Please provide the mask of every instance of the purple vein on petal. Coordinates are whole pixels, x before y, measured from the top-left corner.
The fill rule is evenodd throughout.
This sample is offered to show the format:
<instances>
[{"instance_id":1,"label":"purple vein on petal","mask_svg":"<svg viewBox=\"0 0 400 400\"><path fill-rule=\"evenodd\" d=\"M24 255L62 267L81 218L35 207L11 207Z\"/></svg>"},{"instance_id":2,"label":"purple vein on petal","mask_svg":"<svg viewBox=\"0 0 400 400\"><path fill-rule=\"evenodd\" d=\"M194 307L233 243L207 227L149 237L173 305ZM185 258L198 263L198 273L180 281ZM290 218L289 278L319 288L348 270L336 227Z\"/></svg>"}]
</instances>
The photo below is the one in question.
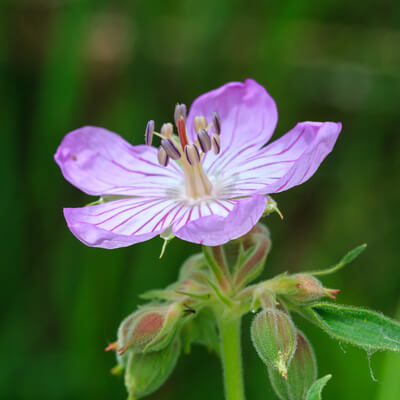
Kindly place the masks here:
<instances>
[{"instance_id":1,"label":"purple vein on petal","mask_svg":"<svg viewBox=\"0 0 400 400\"><path fill-rule=\"evenodd\" d=\"M134 214L131 215L120 223L113 227L110 231L112 232L120 226L124 224L130 220L137 215L148 209L158 205L166 201L164 200L166 199L159 200L154 199L154 200L147 201L147 203L153 203L147 207L140 210ZM95 224L94 225L98 226L116 217L121 214L135 209L142 206L143 204L133 206L132 207L125 210L119 212L119 213L115 214L103 221Z\"/></svg>"},{"instance_id":2,"label":"purple vein on petal","mask_svg":"<svg viewBox=\"0 0 400 400\"><path fill-rule=\"evenodd\" d=\"M172 212L173 211L181 205L180 203L176 204L178 202L175 202L171 208L165 212L165 215L159 219L159 220L155 225L151 231L152 232L156 231L156 230L160 223L161 223L160 230L164 228L163 227L165 223L165 221Z\"/></svg>"}]
</instances>

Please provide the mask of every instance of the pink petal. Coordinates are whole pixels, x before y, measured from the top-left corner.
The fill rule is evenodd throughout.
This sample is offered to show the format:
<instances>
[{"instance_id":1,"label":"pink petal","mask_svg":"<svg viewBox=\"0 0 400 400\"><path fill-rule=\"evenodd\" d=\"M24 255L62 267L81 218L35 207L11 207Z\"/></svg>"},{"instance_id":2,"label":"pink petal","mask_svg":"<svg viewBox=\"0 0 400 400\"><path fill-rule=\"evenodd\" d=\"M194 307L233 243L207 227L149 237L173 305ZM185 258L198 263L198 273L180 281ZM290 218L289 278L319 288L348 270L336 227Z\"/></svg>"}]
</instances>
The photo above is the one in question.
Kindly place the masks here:
<instances>
[{"instance_id":1,"label":"pink petal","mask_svg":"<svg viewBox=\"0 0 400 400\"><path fill-rule=\"evenodd\" d=\"M215 215L211 215L189 222L181 228L173 229L174 234L179 238L184 240L209 246L215 246L220 245L237 238L247 233L258 221L261 217L265 209L267 199L262 195L254 195L253 197L236 200L235 205L232 210L225 216Z\"/></svg>"},{"instance_id":2,"label":"pink petal","mask_svg":"<svg viewBox=\"0 0 400 400\"><path fill-rule=\"evenodd\" d=\"M246 148L253 147L259 148L267 142L273 134L277 121L277 109L274 101L264 88L253 80L247 79L244 83L238 82L231 82L202 95L195 100L191 106L188 118L188 129L194 141L195 138L193 124L193 120L195 116L202 115L206 117L210 124L213 112L218 112L221 118L222 133L221 134L221 152L218 156L214 156L210 151L204 161L205 168L209 168L214 163L218 165L224 162L226 158L235 156Z\"/></svg>"},{"instance_id":3,"label":"pink petal","mask_svg":"<svg viewBox=\"0 0 400 400\"><path fill-rule=\"evenodd\" d=\"M245 160L241 159L235 160L228 167L235 179L234 188L231 193L232 196L239 196L248 195L256 192L265 194L280 192L307 181L315 172L321 163L332 150L341 130L341 124L332 122L321 123L317 122L304 122L298 124L289 132L253 155L249 156Z\"/></svg>"},{"instance_id":4,"label":"pink petal","mask_svg":"<svg viewBox=\"0 0 400 400\"><path fill-rule=\"evenodd\" d=\"M88 246L100 247L109 249L127 246L136 243L150 239L158 235L172 225L179 229L192 221L211 215L217 215L223 218L231 212L235 205L235 201L223 200L212 201L191 205L187 204L181 200L175 199L134 197L112 201L101 204L79 208L64 208L64 214L69 228L76 237Z\"/></svg>"},{"instance_id":5,"label":"pink petal","mask_svg":"<svg viewBox=\"0 0 400 400\"><path fill-rule=\"evenodd\" d=\"M155 148L143 145L137 146L132 146L118 135L102 128L87 126L71 132L65 136L55 155L55 160L60 167L65 178L76 187L91 195L101 195L164 196L166 187L176 187L178 182L183 179L181 170L172 162L167 168L160 166L157 161L157 152Z\"/></svg>"},{"instance_id":6,"label":"pink petal","mask_svg":"<svg viewBox=\"0 0 400 400\"><path fill-rule=\"evenodd\" d=\"M147 240L152 238L164 231L171 224L171 214L177 206L177 202L170 200L151 198L129 198L97 205L78 208L68 208L64 209L64 214L69 228L76 237L88 246L100 247L110 249L128 246L132 244Z\"/></svg>"}]
</instances>

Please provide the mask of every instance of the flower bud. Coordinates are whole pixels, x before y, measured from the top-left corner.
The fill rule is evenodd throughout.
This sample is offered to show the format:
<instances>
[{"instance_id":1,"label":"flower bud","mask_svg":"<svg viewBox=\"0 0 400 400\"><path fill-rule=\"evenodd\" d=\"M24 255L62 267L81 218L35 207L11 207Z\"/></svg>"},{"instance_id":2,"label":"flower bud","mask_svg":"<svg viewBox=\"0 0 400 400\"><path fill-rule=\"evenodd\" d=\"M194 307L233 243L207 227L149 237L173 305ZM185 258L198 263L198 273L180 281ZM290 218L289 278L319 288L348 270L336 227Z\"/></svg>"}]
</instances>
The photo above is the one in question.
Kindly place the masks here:
<instances>
[{"instance_id":1,"label":"flower bud","mask_svg":"<svg viewBox=\"0 0 400 400\"><path fill-rule=\"evenodd\" d=\"M318 300L323 297L326 296L336 299L335 295L341 290L330 289L324 288L319 280L309 275L297 274L292 277L297 280L296 286L297 290L292 294L288 297L291 301L302 304L312 302Z\"/></svg>"},{"instance_id":2,"label":"flower bud","mask_svg":"<svg viewBox=\"0 0 400 400\"><path fill-rule=\"evenodd\" d=\"M177 302L169 305L157 307L153 306L140 309L123 320L118 330L118 339L119 353L124 354L127 349L131 348L135 351L141 351L146 352L157 351L165 347L173 337L176 331L178 321L181 314L181 307Z\"/></svg>"},{"instance_id":3,"label":"flower bud","mask_svg":"<svg viewBox=\"0 0 400 400\"><path fill-rule=\"evenodd\" d=\"M270 380L273 387L279 398L286 400L292 400L305 399L308 391L316 379L317 377L317 367L314 352L309 342L302 332L297 332L297 344L295 353L290 363L288 371L288 379L284 380L275 369L271 368L268 369Z\"/></svg>"},{"instance_id":4,"label":"flower bud","mask_svg":"<svg viewBox=\"0 0 400 400\"><path fill-rule=\"evenodd\" d=\"M250 232L238 240L240 246L238 258L237 259L233 281L236 288L241 288L259 276L263 270L265 261L271 247L270 235L268 230L263 224L256 224Z\"/></svg>"},{"instance_id":5,"label":"flower bud","mask_svg":"<svg viewBox=\"0 0 400 400\"><path fill-rule=\"evenodd\" d=\"M287 374L288 366L295 351L296 345L296 330L293 323L288 315L281 311L270 309L263 309L254 319L251 326L251 335L253 344L263 362L269 367L277 369L281 375L287 379Z\"/></svg>"},{"instance_id":6,"label":"flower bud","mask_svg":"<svg viewBox=\"0 0 400 400\"><path fill-rule=\"evenodd\" d=\"M129 399L139 399L152 393L158 389L168 378L172 372L175 366L181 350L180 340L177 338L162 350L149 353L144 353L130 352L126 368L125 377L125 384L129 394Z\"/></svg>"}]
</instances>

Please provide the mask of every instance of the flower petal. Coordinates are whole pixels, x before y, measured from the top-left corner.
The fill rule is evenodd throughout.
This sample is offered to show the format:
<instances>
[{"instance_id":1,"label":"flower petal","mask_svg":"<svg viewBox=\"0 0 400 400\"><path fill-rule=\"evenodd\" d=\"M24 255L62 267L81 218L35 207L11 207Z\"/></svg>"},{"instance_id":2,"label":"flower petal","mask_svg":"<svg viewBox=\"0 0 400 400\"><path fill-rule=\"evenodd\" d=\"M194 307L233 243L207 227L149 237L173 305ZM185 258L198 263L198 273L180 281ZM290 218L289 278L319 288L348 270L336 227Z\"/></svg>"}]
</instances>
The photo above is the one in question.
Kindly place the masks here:
<instances>
[{"instance_id":1,"label":"flower petal","mask_svg":"<svg viewBox=\"0 0 400 400\"><path fill-rule=\"evenodd\" d=\"M79 208L64 208L64 214L69 228L76 237L88 246L100 247L110 249L126 246L153 238L172 225L174 229L178 229L193 221L209 216L224 218L234 209L236 202L228 200L205 201L193 204L188 204L180 199L150 198L127 198L108 202L101 204Z\"/></svg>"},{"instance_id":2,"label":"flower petal","mask_svg":"<svg viewBox=\"0 0 400 400\"><path fill-rule=\"evenodd\" d=\"M289 132L277 140L246 159L233 160L227 168L232 173L231 196L237 196L250 195L256 192L266 194L280 192L302 183L309 179L315 172L321 163L332 150L341 130L341 123L327 122L323 123L317 122L303 122L298 124Z\"/></svg>"},{"instance_id":3,"label":"flower petal","mask_svg":"<svg viewBox=\"0 0 400 400\"><path fill-rule=\"evenodd\" d=\"M177 237L184 240L209 246L214 246L221 245L229 241L237 238L247 233L258 221L264 212L267 200L264 195L254 195L253 197L236 200L234 207L226 216L216 215L211 215L203 217L187 223L187 224L177 229L174 226L173 232Z\"/></svg>"},{"instance_id":4,"label":"flower petal","mask_svg":"<svg viewBox=\"0 0 400 400\"><path fill-rule=\"evenodd\" d=\"M152 147L143 145L137 146L132 146L118 135L102 128L88 126L73 131L66 135L56 152L55 159L60 167L65 178L76 187L91 195L164 196L166 188L176 187L178 181L183 179L181 171L174 162L167 167L160 166L157 161L157 150Z\"/></svg>"},{"instance_id":5,"label":"flower petal","mask_svg":"<svg viewBox=\"0 0 400 400\"><path fill-rule=\"evenodd\" d=\"M155 198L128 198L80 208L68 208L64 209L64 214L69 228L76 237L88 246L100 247L110 249L128 246L132 244L147 240L152 238L164 231L171 223L174 209L178 209L179 204L177 201Z\"/></svg>"},{"instance_id":6,"label":"flower petal","mask_svg":"<svg viewBox=\"0 0 400 400\"><path fill-rule=\"evenodd\" d=\"M232 82L204 94L197 98L191 106L188 118L188 129L194 141L195 139L193 121L195 116L202 115L206 117L210 124L213 112L218 112L220 116L221 120L222 131L220 136L221 140L221 150L220 155L216 156L209 152L205 158L204 163L206 169L214 163L218 164L224 162L226 157L233 157L245 148L252 147L260 147L266 143L272 135L277 122L277 109L274 101L264 88L253 80L247 79L244 83L240 82Z\"/></svg>"}]
</instances>

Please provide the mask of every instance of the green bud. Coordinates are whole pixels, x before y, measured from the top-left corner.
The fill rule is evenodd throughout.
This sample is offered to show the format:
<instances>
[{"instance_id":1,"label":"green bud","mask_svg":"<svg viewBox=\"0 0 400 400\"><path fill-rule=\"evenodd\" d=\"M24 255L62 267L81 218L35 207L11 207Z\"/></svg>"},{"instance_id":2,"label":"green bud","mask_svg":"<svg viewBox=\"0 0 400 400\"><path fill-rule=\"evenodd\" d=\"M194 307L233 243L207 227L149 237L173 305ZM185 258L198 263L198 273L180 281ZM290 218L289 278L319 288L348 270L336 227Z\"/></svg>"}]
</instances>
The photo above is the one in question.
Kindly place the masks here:
<instances>
[{"instance_id":1,"label":"green bud","mask_svg":"<svg viewBox=\"0 0 400 400\"><path fill-rule=\"evenodd\" d=\"M157 351L167 346L173 337L176 331L179 319L181 315L182 306L178 303L174 303L168 305L150 306L140 309L123 320L118 330L118 352L123 355L127 349L131 348L135 351Z\"/></svg>"},{"instance_id":2,"label":"green bud","mask_svg":"<svg viewBox=\"0 0 400 400\"><path fill-rule=\"evenodd\" d=\"M320 281L312 276L303 274L297 274L292 277L297 280L296 286L297 290L293 293L288 296L288 299L296 303L303 304L312 302L320 299L323 297L327 296L333 299L336 299L335 295L341 290L335 289L330 289L324 288Z\"/></svg>"},{"instance_id":3,"label":"green bud","mask_svg":"<svg viewBox=\"0 0 400 400\"><path fill-rule=\"evenodd\" d=\"M287 379L287 371L289 363L295 351L296 345L296 330L291 320L289 315L281 311L274 309L265 309L257 314L252 323L251 328L251 335L254 346L260 357L267 366L277 369L281 375Z\"/></svg>"},{"instance_id":4,"label":"green bud","mask_svg":"<svg viewBox=\"0 0 400 400\"><path fill-rule=\"evenodd\" d=\"M308 391L316 379L317 375L317 367L314 352L309 342L302 332L297 332L297 344L295 353L290 363L288 371L288 379L284 380L275 369L271 368L268 369L270 379L273 387L279 398L283 400L305 400Z\"/></svg>"},{"instance_id":5,"label":"green bud","mask_svg":"<svg viewBox=\"0 0 400 400\"><path fill-rule=\"evenodd\" d=\"M234 270L235 270L233 278L234 286L237 288L241 288L259 276L263 270L265 261L271 247L271 241L268 229L263 224L257 224L249 233L238 239L239 245L239 252Z\"/></svg>"},{"instance_id":6,"label":"green bud","mask_svg":"<svg viewBox=\"0 0 400 400\"><path fill-rule=\"evenodd\" d=\"M127 365L125 375L125 384L129 394L129 399L139 399L152 393L158 389L168 378L171 374L175 366L180 353L181 344L178 337L166 347L163 350L149 353L139 353L132 351L129 352Z\"/></svg>"}]
</instances>

